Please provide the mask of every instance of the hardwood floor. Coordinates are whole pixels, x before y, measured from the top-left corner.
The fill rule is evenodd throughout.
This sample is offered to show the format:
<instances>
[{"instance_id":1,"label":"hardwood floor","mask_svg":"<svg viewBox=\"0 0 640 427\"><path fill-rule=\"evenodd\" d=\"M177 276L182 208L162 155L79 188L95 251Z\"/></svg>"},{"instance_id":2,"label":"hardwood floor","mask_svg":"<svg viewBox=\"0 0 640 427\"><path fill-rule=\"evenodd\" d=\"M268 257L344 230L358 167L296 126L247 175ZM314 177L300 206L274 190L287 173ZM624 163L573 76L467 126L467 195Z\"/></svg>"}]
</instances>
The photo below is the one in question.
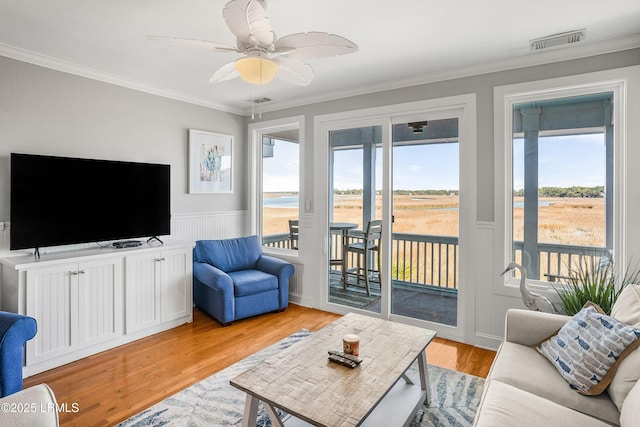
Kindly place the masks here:
<instances>
[{"instance_id":1,"label":"hardwood floor","mask_svg":"<svg viewBox=\"0 0 640 427\"><path fill-rule=\"evenodd\" d=\"M291 304L284 313L273 313L235 322L229 327L225 328L204 313L194 309L194 322L63 366L25 379L24 388L41 383L47 383L54 391L59 405L65 403L70 410L59 414L62 426L103 426L116 424L175 393L276 342L303 328L317 330L336 319L338 315ZM479 376L485 377L496 353L467 345L436 338L427 349L427 361L432 364ZM75 405L80 409L76 413L71 410Z\"/></svg>"}]
</instances>

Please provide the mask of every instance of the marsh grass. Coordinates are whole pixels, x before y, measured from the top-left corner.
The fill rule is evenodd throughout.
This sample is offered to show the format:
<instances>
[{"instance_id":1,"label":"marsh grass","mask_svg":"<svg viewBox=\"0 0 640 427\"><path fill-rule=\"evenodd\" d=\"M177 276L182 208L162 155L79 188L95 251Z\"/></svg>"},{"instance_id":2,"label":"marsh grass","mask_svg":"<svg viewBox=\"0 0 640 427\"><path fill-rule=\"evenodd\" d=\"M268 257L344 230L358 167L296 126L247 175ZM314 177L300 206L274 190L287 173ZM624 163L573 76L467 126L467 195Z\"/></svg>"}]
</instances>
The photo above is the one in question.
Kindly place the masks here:
<instances>
[{"instance_id":1,"label":"marsh grass","mask_svg":"<svg viewBox=\"0 0 640 427\"><path fill-rule=\"evenodd\" d=\"M539 207L539 242L546 243L602 247L605 243L605 218L603 198L556 198L540 198L549 205ZM422 235L459 236L459 197L455 195L395 195L393 200L394 232ZM416 247L393 247L392 261L393 278L397 280L410 279L419 283L437 281L429 275L434 271L447 271L452 274L438 286L456 287L457 265L454 257L439 253L435 254L432 262L431 254ZM362 196L354 195L335 195L332 221L357 223L359 229L363 228L363 209ZM288 220L298 218L298 209L270 207L264 209L263 235L288 234ZM514 208L514 240L521 241L523 234L523 208ZM379 194L376 199L376 218L382 218L382 198ZM275 197L295 194L289 193L265 194L265 197ZM551 265L562 264L562 260L550 259ZM546 265L546 258L542 257L540 265ZM557 274L565 275L565 270L561 269ZM405 251L412 254L404 256ZM523 198L516 198L516 203ZM421 260L427 264L420 265Z\"/></svg>"}]
</instances>

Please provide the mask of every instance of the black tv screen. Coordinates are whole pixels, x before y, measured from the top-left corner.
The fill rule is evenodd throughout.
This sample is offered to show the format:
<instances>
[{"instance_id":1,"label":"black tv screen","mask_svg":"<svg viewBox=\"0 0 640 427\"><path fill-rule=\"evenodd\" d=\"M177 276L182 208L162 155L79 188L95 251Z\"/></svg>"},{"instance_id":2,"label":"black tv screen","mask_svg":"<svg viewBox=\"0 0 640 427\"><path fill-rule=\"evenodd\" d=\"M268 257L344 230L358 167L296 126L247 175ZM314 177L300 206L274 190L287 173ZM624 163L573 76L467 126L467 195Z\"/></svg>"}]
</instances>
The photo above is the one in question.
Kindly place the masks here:
<instances>
[{"instance_id":1,"label":"black tv screen","mask_svg":"<svg viewBox=\"0 0 640 427\"><path fill-rule=\"evenodd\" d=\"M170 235L170 165L47 156L11 153L10 212L10 250L145 237Z\"/></svg>"}]
</instances>

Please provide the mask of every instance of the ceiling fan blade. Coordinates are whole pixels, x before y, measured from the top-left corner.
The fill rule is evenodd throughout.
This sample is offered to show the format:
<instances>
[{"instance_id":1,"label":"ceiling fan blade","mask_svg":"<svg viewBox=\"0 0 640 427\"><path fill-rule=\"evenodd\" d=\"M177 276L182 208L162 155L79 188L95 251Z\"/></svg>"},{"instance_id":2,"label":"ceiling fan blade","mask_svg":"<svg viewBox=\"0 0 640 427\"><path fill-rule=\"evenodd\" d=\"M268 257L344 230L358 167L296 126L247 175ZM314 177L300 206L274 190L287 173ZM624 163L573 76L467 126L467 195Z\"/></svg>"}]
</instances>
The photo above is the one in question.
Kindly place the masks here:
<instances>
[{"instance_id":1,"label":"ceiling fan blade","mask_svg":"<svg viewBox=\"0 0 640 427\"><path fill-rule=\"evenodd\" d=\"M223 15L229 28L236 36L240 41L254 45L266 46L274 42L275 36L268 17L262 3L258 0L233 0L227 3L223 11Z\"/></svg>"},{"instance_id":2,"label":"ceiling fan blade","mask_svg":"<svg viewBox=\"0 0 640 427\"><path fill-rule=\"evenodd\" d=\"M158 36L148 35L147 39L155 41L160 41L172 45L184 46L209 50L217 52L232 52L237 53L238 51L236 48L225 44L209 41L166 36Z\"/></svg>"},{"instance_id":3,"label":"ceiling fan blade","mask_svg":"<svg viewBox=\"0 0 640 427\"><path fill-rule=\"evenodd\" d=\"M271 59L280 66L276 75L279 78L290 83L301 86L306 86L310 84L314 77L313 68L305 62L297 59L292 59L280 56Z\"/></svg>"},{"instance_id":4,"label":"ceiling fan blade","mask_svg":"<svg viewBox=\"0 0 640 427\"><path fill-rule=\"evenodd\" d=\"M288 58L303 59L328 57L352 53L358 50L357 45L344 37L338 35L321 32L308 32L288 35L278 39L275 43L275 51Z\"/></svg>"},{"instance_id":5,"label":"ceiling fan blade","mask_svg":"<svg viewBox=\"0 0 640 427\"><path fill-rule=\"evenodd\" d=\"M209 83L216 83L226 81L240 76L235 66L235 62L231 62L224 65L217 70L212 76L209 81Z\"/></svg>"}]
</instances>

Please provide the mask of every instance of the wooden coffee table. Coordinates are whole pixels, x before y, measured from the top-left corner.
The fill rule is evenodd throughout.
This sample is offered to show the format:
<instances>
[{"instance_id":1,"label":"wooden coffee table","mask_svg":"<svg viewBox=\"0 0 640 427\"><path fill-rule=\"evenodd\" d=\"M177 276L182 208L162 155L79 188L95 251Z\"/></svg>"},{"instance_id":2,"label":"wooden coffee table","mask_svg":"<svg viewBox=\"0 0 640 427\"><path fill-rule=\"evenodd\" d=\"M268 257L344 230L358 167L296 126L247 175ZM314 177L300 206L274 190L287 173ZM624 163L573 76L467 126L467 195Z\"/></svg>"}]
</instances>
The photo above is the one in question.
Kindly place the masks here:
<instances>
[{"instance_id":1,"label":"wooden coffee table","mask_svg":"<svg viewBox=\"0 0 640 427\"><path fill-rule=\"evenodd\" d=\"M259 401L263 402L274 426L385 426L408 425L422 403L430 404L430 400L425 349L437 333L430 330L350 313L298 342L231 380L231 384L247 393L243 426L255 426ZM360 335L360 356L364 361L357 367L352 369L328 361L327 351L331 349L341 350L343 336L350 333ZM419 372L418 378L411 378L407 371L417 359ZM279 408L294 416L283 422L277 414L275 408Z\"/></svg>"}]
</instances>

